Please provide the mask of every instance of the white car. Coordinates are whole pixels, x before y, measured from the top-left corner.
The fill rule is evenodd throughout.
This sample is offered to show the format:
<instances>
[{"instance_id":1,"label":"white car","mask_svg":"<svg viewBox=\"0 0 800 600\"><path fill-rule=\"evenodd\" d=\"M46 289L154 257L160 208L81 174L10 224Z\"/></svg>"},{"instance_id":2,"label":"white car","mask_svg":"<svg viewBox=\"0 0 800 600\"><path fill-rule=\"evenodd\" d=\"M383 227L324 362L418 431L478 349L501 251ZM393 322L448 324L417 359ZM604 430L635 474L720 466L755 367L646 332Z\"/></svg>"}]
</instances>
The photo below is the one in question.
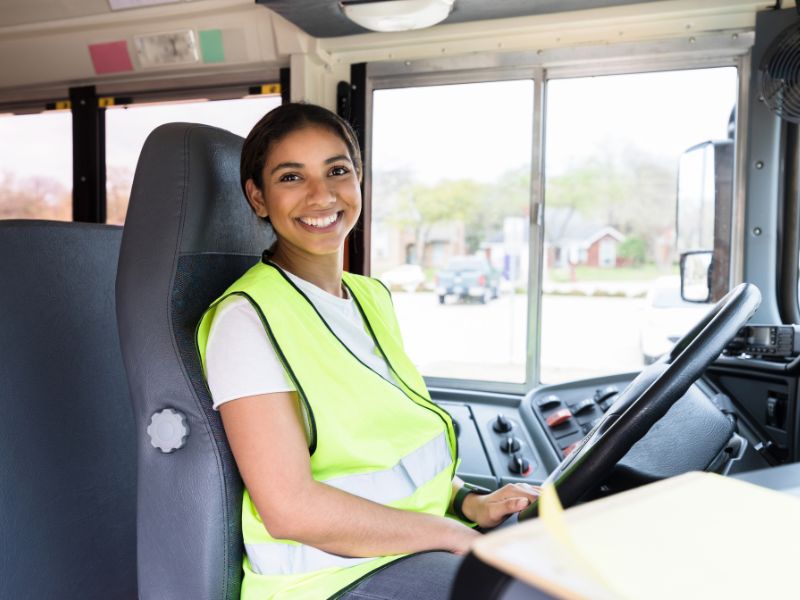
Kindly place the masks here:
<instances>
[{"instance_id":1,"label":"white car","mask_svg":"<svg viewBox=\"0 0 800 600\"><path fill-rule=\"evenodd\" d=\"M378 278L391 290L396 291L402 290L408 292L413 292L419 289L424 282L426 278L422 268L418 265L414 264L403 264L383 272Z\"/></svg>"},{"instance_id":2,"label":"white car","mask_svg":"<svg viewBox=\"0 0 800 600\"><path fill-rule=\"evenodd\" d=\"M651 364L668 352L681 337L706 314L713 305L688 302L681 298L680 289L680 278L676 276L658 278L654 281L647 295L640 334L640 345L644 364Z\"/></svg>"}]
</instances>

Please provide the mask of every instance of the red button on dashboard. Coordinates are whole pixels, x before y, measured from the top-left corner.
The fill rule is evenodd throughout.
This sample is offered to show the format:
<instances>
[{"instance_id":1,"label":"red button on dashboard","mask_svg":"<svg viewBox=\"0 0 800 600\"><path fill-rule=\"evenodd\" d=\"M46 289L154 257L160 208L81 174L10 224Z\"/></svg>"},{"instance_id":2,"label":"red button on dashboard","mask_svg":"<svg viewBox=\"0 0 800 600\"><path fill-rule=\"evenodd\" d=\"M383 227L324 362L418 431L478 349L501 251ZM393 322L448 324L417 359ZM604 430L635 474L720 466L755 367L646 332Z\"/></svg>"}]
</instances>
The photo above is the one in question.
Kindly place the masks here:
<instances>
[{"instance_id":1,"label":"red button on dashboard","mask_svg":"<svg viewBox=\"0 0 800 600\"><path fill-rule=\"evenodd\" d=\"M549 427L553 428L564 423L569 420L573 416L571 411L567 408L563 408L555 412L546 418L546 422Z\"/></svg>"}]
</instances>

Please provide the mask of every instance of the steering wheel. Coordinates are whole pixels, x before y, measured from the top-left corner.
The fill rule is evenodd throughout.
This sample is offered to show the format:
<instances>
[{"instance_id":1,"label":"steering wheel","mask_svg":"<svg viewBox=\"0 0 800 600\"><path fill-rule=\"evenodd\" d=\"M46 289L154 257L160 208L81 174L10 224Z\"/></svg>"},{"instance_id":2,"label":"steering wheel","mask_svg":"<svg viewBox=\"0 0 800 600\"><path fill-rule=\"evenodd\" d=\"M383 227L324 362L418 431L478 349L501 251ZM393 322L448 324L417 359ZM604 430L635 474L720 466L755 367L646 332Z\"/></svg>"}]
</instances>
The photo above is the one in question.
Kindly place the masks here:
<instances>
[{"instance_id":1,"label":"steering wheel","mask_svg":"<svg viewBox=\"0 0 800 600\"><path fill-rule=\"evenodd\" d=\"M703 372L721 353L726 345L753 314L760 304L761 295L757 287L744 282L732 290L713 307L702 320L678 341L669 354L643 370L625 389L600 421L549 476L543 485L551 482L556 486L562 505L566 507L573 505L587 492L597 488L606 480L616 464L687 391ZM519 513L519 521L538 516L538 500Z\"/></svg>"}]
</instances>

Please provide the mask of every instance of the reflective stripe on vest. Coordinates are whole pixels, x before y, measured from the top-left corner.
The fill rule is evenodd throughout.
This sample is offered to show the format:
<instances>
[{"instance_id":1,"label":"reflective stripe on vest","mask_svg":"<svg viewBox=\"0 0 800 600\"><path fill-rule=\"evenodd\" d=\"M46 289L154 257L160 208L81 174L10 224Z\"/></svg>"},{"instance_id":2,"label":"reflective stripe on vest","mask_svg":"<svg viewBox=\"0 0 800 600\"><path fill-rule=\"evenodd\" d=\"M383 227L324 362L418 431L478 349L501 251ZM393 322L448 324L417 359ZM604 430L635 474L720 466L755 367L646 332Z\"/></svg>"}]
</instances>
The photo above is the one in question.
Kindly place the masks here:
<instances>
[{"instance_id":1,"label":"reflective stripe on vest","mask_svg":"<svg viewBox=\"0 0 800 600\"><path fill-rule=\"evenodd\" d=\"M400 459L396 465L390 469L333 478L321 482L333 487L378 503L387 504L410 496L419 488L450 467L452 460L446 436L442 433ZM367 561L373 558L351 558L328 553L311 546L281 543L246 544L245 548L253 570L261 575L274 575L306 573L329 567L348 567Z\"/></svg>"},{"instance_id":2,"label":"reflective stripe on vest","mask_svg":"<svg viewBox=\"0 0 800 600\"><path fill-rule=\"evenodd\" d=\"M257 544L251 544L246 543L245 548L252 570L256 573L262 575L281 575L306 573L330 567L350 567L364 562L373 560L373 557L357 558L346 557L328 553L312 546L269 543Z\"/></svg>"},{"instance_id":3,"label":"reflective stripe on vest","mask_svg":"<svg viewBox=\"0 0 800 600\"><path fill-rule=\"evenodd\" d=\"M388 504L411 495L420 487L432 479L443 470L451 466L452 460L445 434L444 432L404 457L392 468L380 471L344 476L323 481L328 485L381 504Z\"/></svg>"}]
</instances>

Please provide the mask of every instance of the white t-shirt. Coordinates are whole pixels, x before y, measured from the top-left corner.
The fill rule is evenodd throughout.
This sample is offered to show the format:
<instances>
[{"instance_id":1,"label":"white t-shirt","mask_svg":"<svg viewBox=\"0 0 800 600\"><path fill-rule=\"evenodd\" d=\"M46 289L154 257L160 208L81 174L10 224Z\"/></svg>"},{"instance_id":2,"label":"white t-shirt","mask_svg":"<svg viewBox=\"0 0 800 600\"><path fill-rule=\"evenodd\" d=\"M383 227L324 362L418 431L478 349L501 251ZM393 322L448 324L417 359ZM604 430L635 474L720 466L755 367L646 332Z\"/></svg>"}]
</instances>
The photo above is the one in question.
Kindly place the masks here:
<instances>
[{"instance_id":1,"label":"white t-shirt","mask_svg":"<svg viewBox=\"0 0 800 600\"><path fill-rule=\"evenodd\" d=\"M213 318L206 347L206 375L213 402L214 409L231 400L247 396L295 390L266 333L258 314L246 298L234 295L220 303ZM292 274L283 271L308 298L338 338L364 363L390 382L396 383L385 360L378 350L364 323L358 308L352 298L339 298Z\"/></svg>"}]
</instances>

